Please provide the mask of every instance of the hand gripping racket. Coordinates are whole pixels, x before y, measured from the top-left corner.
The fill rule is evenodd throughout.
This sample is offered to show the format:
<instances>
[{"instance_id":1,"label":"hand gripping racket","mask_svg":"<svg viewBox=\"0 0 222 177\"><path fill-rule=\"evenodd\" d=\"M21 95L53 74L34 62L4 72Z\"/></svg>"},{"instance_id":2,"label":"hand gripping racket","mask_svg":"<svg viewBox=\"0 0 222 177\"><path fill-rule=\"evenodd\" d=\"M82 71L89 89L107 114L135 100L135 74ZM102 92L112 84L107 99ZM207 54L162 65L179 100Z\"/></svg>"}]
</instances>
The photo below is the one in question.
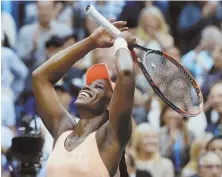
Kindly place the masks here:
<instances>
[{"instance_id":1,"label":"hand gripping racket","mask_svg":"<svg viewBox=\"0 0 222 177\"><path fill-rule=\"evenodd\" d=\"M139 58L136 54L133 49L131 52L134 59L142 71L147 80L157 95L167 104L173 109L186 117L192 117L198 115L202 111L203 107L203 100L201 92L195 80L191 74L179 63L174 59L167 54L161 51L148 49L137 44L135 46L140 52ZM100 14L93 6L90 5L86 7L86 14L92 17L95 21L95 22L103 27L115 38L121 33L118 29Z\"/></svg>"}]
</instances>

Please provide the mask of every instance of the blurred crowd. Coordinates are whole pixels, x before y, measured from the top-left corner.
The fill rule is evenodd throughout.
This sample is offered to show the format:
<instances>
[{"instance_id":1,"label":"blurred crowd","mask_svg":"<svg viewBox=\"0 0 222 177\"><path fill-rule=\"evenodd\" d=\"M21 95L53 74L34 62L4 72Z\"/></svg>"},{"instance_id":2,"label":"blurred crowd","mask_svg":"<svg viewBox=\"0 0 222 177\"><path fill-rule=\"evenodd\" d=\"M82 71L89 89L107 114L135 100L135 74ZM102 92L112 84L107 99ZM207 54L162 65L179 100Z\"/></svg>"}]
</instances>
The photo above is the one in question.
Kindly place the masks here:
<instances>
[{"instance_id":1,"label":"blurred crowd","mask_svg":"<svg viewBox=\"0 0 222 177\"><path fill-rule=\"evenodd\" d=\"M126 160L128 171L131 177L221 177L222 173L222 1L187 1L183 2L157 1L122 1L55 1L19 2L21 14L22 24L18 25L14 16L2 1L1 58L1 102L2 176L10 175L6 154L12 143L12 138L19 135L18 129L22 120L30 118L31 122L37 114L35 107L35 102L32 92L32 86L31 73L53 55L90 35L93 30L99 26L89 17L85 16L84 9L88 4L92 4L105 18L115 18L119 20L127 21L130 32L136 36L139 44L148 48L164 51L176 59L187 68L195 78L201 88L204 100L204 111L196 117L187 118L175 112L161 101L154 93L145 79L140 69L136 67L136 87L133 114L134 123L132 137L126 149ZM87 54L84 58L74 65L70 70L55 86L58 97L65 108L73 115L74 119L78 121L78 110L73 106L79 91L85 83L85 73L88 67L97 63L107 63L113 80L116 79L114 62L115 56L112 48L107 49L96 49ZM38 128L45 140L43 151L44 156L41 169L38 176L45 177L44 163L52 150L53 140L39 118L37 120Z\"/></svg>"}]
</instances>

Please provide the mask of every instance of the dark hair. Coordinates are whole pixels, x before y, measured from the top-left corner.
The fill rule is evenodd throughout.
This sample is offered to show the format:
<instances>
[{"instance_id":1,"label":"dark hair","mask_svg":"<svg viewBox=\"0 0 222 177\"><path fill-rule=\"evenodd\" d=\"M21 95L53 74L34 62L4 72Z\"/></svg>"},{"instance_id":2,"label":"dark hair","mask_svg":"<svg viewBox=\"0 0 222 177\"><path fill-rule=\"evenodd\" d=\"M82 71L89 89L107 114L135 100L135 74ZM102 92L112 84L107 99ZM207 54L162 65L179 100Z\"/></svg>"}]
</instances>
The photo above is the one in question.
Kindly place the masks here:
<instances>
[{"instance_id":1,"label":"dark hair","mask_svg":"<svg viewBox=\"0 0 222 177\"><path fill-rule=\"evenodd\" d=\"M209 149L209 147L211 144L212 143L216 140L222 140L222 135L217 136L214 137L207 143L206 148L207 152Z\"/></svg>"},{"instance_id":2,"label":"dark hair","mask_svg":"<svg viewBox=\"0 0 222 177\"><path fill-rule=\"evenodd\" d=\"M55 48L62 47L64 44L64 39L59 38L61 37L55 36L51 36L51 38L50 39L46 41L45 47L46 49L50 47L57 47Z\"/></svg>"},{"instance_id":3,"label":"dark hair","mask_svg":"<svg viewBox=\"0 0 222 177\"><path fill-rule=\"evenodd\" d=\"M121 177L129 177L129 174L128 173L126 164L125 159L125 148L124 151L123 151L119 166L120 176Z\"/></svg>"}]
</instances>

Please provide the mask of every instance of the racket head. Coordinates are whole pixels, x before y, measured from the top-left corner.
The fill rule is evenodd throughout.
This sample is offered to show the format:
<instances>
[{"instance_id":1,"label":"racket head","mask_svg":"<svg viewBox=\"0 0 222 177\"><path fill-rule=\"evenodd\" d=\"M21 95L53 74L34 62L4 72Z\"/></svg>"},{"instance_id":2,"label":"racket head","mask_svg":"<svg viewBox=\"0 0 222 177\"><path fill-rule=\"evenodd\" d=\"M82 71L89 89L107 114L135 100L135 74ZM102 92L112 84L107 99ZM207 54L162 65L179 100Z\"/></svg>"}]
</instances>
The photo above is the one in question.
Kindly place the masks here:
<instances>
[{"instance_id":1,"label":"racket head","mask_svg":"<svg viewBox=\"0 0 222 177\"><path fill-rule=\"evenodd\" d=\"M195 80L186 68L185 68L177 61L166 53L156 50L151 50L140 46L136 48L140 50L139 58L135 56L136 56L135 52L132 52L134 59L137 58L137 62L147 80L154 91L161 99L173 109L179 113L186 117L193 117L199 114L203 109L203 99L201 91Z\"/></svg>"}]
</instances>

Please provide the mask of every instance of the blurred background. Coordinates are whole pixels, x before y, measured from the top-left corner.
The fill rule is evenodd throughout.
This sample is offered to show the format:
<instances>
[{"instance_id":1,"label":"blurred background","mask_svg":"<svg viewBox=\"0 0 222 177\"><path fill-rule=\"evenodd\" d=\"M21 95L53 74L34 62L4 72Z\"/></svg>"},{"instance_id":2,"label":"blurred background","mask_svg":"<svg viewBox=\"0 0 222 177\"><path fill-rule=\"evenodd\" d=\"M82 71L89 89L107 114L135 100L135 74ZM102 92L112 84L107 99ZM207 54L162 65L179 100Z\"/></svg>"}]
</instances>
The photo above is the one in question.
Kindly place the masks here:
<instances>
[{"instance_id":1,"label":"blurred background","mask_svg":"<svg viewBox=\"0 0 222 177\"><path fill-rule=\"evenodd\" d=\"M128 22L129 31L137 37L138 43L148 48L162 50L175 58L191 72L201 88L204 99L204 111L196 117L189 118L183 117L168 107L155 95L145 79L139 68L136 68L136 89L133 113L134 124L132 137L126 149L126 161L130 177L221 177L222 171L222 34L222 1L216 1L131 1L126 1L119 1L1 1L1 111L1 162L2 176L32 176L45 177L45 164L52 150L53 140L38 116L35 107L35 101L33 97L31 74L35 69L56 53L72 45L90 35L93 30L98 27L91 18L84 15L84 9L90 3L106 18L114 18ZM114 82L116 77L114 63L115 56L112 48L106 49L96 49L90 52L74 66L70 70L55 86L58 97L65 108L73 115L74 119L78 121L78 112L74 105L78 93L85 82L85 73L88 67L94 64L102 62L107 64Z\"/></svg>"}]
</instances>

